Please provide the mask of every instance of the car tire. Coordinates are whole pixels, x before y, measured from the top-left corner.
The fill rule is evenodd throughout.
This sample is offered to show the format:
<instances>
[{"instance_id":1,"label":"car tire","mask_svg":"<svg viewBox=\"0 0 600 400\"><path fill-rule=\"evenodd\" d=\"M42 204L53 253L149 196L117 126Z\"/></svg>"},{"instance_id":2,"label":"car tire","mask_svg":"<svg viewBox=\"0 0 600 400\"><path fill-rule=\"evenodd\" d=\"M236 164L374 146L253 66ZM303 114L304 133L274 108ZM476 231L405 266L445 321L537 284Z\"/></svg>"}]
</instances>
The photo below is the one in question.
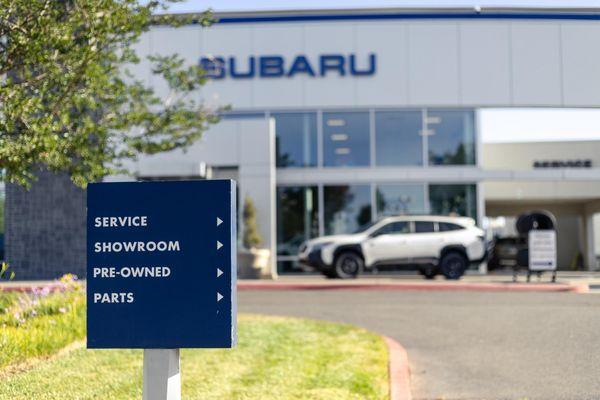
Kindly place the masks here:
<instances>
[{"instance_id":1,"label":"car tire","mask_svg":"<svg viewBox=\"0 0 600 400\"><path fill-rule=\"evenodd\" d=\"M341 279L351 279L356 278L363 269L364 265L364 262L361 256L354 252L343 252L335 258L334 265L334 270L337 277Z\"/></svg>"},{"instance_id":2,"label":"car tire","mask_svg":"<svg viewBox=\"0 0 600 400\"><path fill-rule=\"evenodd\" d=\"M328 279L333 279L337 278L335 271L323 271L322 274Z\"/></svg>"},{"instance_id":3,"label":"car tire","mask_svg":"<svg viewBox=\"0 0 600 400\"><path fill-rule=\"evenodd\" d=\"M436 269L434 265L427 265L420 268L420 272L424 277L426 279L430 280L435 279L436 273Z\"/></svg>"},{"instance_id":4,"label":"car tire","mask_svg":"<svg viewBox=\"0 0 600 400\"><path fill-rule=\"evenodd\" d=\"M453 251L445 254L442 258L439 264L440 271L444 275L446 279L453 280L457 280L463 275L467 268L468 262L465 256L459 252Z\"/></svg>"}]
</instances>

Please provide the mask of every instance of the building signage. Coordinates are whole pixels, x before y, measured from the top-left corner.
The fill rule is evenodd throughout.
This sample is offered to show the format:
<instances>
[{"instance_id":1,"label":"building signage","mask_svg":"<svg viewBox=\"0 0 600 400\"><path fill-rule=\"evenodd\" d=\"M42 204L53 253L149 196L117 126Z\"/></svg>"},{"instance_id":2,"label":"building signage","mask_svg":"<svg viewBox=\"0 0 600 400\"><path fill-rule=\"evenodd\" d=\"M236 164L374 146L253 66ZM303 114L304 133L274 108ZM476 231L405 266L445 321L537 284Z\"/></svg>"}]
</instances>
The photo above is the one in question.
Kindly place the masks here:
<instances>
[{"instance_id":1,"label":"building signage","mask_svg":"<svg viewBox=\"0 0 600 400\"><path fill-rule=\"evenodd\" d=\"M556 230L533 230L528 233L529 265L529 270L534 271L554 271L557 267L557 255L556 234Z\"/></svg>"},{"instance_id":2,"label":"building signage","mask_svg":"<svg viewBox=\"0 0 600 400\"><path fill-rule=\"evenodd\" d=\"M89 184L87 194L87 317L88 348L227 348L235 345L236 325L236 216L235 212L236 194L235 182L228 180L205 181L137 182Z\"/></svg>"},{"instance_id":3,"label":"building signage","mask_svg":"<svg viewBox=\"0 0 600 400\"><path fill-rule=\"evenodd\" d=\"M210 78L217 79L229 78L236 79L267 78L277 78L301 76L316 77L323 77L331 75L343 76L371 76L376 73L377 65L377 56L372 53L365 56L358 56L354 54L325 54L314 57L299 55L291 58L278 55L271 55L242 57L201 57L199 61L201 66Z\"/></svg>"},{"instance_id":4,"label":"building signage","mask_svg":"<svg viewBox=\"0 0 600 400\"><path fill-rule=\"evenodd\" d=\"M533 167L536 168L592 168L592 159L575 159L573 160L552 160L538 161L534 161Z\"/></svg>"}]
</instances>

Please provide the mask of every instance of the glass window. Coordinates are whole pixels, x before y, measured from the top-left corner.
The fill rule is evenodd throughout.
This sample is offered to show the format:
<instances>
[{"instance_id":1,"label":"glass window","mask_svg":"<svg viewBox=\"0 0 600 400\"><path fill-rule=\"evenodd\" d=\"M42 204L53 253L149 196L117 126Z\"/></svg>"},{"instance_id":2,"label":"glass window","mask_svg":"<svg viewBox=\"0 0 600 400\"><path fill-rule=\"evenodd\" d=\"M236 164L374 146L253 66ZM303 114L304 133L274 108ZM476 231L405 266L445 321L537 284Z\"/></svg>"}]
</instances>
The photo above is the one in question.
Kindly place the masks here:
<instances>
[{"instance_id":1,"label":"glass window","mask_svg":"<svg viewBox=\"0 0 600 400\"><path fill-rule=\"evenodd\" d=\"M449 185L444 184L442 185L429 185L429 196L431 213L438 215L465 216L470 217L475 219L477 215L476 208L476 185L463 185L459 184Z\"/></svg>"},{"instance_id":2,"label":"glass window","mask_svg":"<svg viewBox=\"0 0 600 400\"><path fill-rule=\"evenodd\" d=\"M331 113L323 113L323 163L325 167L367 166L370 165L369 112L347 112Z\"/></svg>"},{"instance_id":3,"label":"glass window","mask_svg":"<svg viewBox=\"0 0 600 400\"><path fill-rule=\"evenodd\" d=\"M396 222L393 222L386 225L379 229L374 235L393 234L403 234L410 233L410 226L409 222L405 221L400 221Z\"/></svg>"},{"instance_id":4,"label":"glass window","mask_svg":"<svg viewBox=\"0 0 600 400\"><path fill-rule=\"evenodd\" d=\"M425 213L425 190L423 185L413 185L383 184L377 186L376 195L377 209L378 217L400 215L421 214Z\"/></svg>"},{"instance_id":5,"label":"glass window","mask_svg":"<svg viewBox=\"0 0 600 400\"><path fill-rule=\"evenodd\" d=\"M277 167L313 167L317 165L317 126L315 113L277 113L272 115L275 120L276 142L276 157Z\"/></svg>"},{"instance_id":6,"label":"glass window","mask_svg":"<svg viewBox=\"0 0 600 400\"><path fill-rule=\"evenodd\" d=\"M318 213L317 186L312 187L278 187L277 192L277 249L278 255L287 256L296 256L298 248L305 240L318 236Z\"/></svg>"},{"instance_id":7,"label":"glass window","mask_svg":"<svg viewBox=\"0 0 600 400\"><path fill-rule=\"evenodd\" d=\"M415 233L431 233L435 231L434 227L434 223L431 221L415 221L414 224Z\"/></svg>"},{"instance_id":8,"label":"glass window","mask_svg":"<svg viewBox=\"0 0 600 400\"><path fill-rule=\"evenodd\" d=\"M432 165L471 165L475 164L475 143L474 110L428 110L424 132L425 132L428 138L429 162Z\"/></svg>"},{"instance_id":9,"label":"glass window","mask_svg":"<svg viewBox=\"0 0 600 400\"><path fill-rule=\"evenodd\" d=\"M385 112L376 112L375 119L376 164L380 166L401 165L423 165L423 138L421 134L422 126L422 111L387 111Z\"/></svg>"},{"instance_id":10,"label":"glass window","mask_svg":"<svg viewBox=\"0 0 600 400\"><path fill-rule=\"evenodd\" d=\"M439 222L438 225L438 230L441 232L450 231L454 231L464 229L462 226L456 224L444 222Z\"/></svg>"},{"instance_id":11,"label":"glass window","mask_svg":"<svg viewBox=\"0 0 600 400\"><path fill-rule=\"evenodd\" d=\"M371 220L371 210L370 187L366 185L359 185L355 186L328 186L324 187L324 212L325 234L345 234L350 233Z\"/></svg>"}]
</instances>

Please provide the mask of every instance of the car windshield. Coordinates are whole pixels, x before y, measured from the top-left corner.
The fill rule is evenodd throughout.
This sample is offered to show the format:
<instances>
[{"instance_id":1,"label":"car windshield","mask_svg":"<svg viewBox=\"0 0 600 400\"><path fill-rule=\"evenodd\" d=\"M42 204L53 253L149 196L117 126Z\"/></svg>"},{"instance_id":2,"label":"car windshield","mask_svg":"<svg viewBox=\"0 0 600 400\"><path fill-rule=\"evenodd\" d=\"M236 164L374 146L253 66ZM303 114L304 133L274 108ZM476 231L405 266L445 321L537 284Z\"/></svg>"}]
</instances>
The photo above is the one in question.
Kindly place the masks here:
<instances>
[{"instance_id":1,"label":"car windshield","mask_svg":"<svg viewBox=\"0 0 600 400\"><path fill-rule=\"evenodd\" d=\"M353 232L354 234L358 233L362 233L369 229L370 228L378 222L380 221L371 221L361 226L354 231Z\"/></svg>"}]
</instances>

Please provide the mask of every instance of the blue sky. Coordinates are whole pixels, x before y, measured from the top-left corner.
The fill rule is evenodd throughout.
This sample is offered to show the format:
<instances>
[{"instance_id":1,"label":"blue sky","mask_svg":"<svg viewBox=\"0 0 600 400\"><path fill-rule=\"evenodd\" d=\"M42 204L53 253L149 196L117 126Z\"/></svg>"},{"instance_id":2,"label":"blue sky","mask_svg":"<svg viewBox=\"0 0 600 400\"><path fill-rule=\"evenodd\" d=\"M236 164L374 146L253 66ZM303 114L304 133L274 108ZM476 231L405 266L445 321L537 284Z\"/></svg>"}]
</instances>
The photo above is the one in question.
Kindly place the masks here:
<instances>
[{"instance_id":1,"label":"blue sky","mask_svg":"<svg viewBox=\"0 0 600 400\"><path fill-rule=\"evenodd\" d=\"M600 140L600 110L528 109L490 109L481 111L480 127L484 142L540 141L557 140ZM474 5L504 7L596 7L600 9L600 0L479 0L475 1L459 0L422 0L418 1L394 0L267 0L192 0L172 5L170 12L189 12L200 11L210 8L216 11L241 11L264 10L305 9L397 7L470 7Z\"/></svg>"}]
</instances>

